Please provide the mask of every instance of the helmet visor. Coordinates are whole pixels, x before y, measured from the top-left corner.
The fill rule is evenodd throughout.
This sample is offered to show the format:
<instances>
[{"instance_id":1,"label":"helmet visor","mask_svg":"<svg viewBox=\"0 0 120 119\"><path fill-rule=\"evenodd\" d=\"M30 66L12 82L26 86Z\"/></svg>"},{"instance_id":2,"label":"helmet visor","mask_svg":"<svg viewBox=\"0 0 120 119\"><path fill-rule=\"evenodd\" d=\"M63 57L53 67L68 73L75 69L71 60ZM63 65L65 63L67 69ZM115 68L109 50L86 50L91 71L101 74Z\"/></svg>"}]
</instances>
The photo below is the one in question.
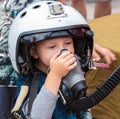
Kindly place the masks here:
<instances>
[{"instance_id":1,"label":"helmet visor","mask_svg":"<svg viewBox=\"0 0 120 119\"><path fill-rule=\"evenodd\" d=\"M44 40L49 39L60 37L77 37L82 38L86 35L85 34L86 29L84 28L73 28L69 29L55 31L45 32L41 32L33 33L28 35L28 34L23 36L22 39L21 43L22 42L25 43L32 42L36 42ZM29 42L26 42L27 41Z\"/></svg>"},{"instance_id":2,"label":"helmet visor","mask_svg":"<svg viewBox=\"0 0 120 119\"><path fill-rule=\"evenodd\" d=\"M73 28L75 29L70 29L69 31L73 36L80 37L84 37L85 35L85 33L86 29L84 28Z\"/></svg>"}]
</instances>

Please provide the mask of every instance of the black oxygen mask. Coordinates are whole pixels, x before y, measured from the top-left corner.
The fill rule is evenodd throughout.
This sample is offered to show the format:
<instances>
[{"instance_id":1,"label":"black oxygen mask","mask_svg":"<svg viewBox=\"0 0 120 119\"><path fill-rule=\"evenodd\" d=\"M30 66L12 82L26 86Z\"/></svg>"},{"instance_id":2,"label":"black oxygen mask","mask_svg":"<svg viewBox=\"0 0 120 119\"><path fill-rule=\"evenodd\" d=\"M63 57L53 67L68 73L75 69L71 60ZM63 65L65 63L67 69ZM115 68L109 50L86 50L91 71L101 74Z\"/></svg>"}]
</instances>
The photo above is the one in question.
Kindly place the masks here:
<instances>
[{"instance_id":1,"label":"black oxygen mask","mask_svg":"<svg viewBox=\"0 0 120 119\"><path fill-rule=\"evenodd\" d=\"M68 93L68 92L72 92L73 97L76 98L82 97L86 95L87 86L86 83L84 76L84 73L82 69L81 68L80 61L80 57L75 54L74 55L75 57L77 62L77 66L72 70L64 77L63 78L60 89L61 93L62 91L63 97L66 96L70 95ZM61 49L61 53L63 53L67 51L67 49L63 49L62 51Z\"/></svg>"}]
</instances>

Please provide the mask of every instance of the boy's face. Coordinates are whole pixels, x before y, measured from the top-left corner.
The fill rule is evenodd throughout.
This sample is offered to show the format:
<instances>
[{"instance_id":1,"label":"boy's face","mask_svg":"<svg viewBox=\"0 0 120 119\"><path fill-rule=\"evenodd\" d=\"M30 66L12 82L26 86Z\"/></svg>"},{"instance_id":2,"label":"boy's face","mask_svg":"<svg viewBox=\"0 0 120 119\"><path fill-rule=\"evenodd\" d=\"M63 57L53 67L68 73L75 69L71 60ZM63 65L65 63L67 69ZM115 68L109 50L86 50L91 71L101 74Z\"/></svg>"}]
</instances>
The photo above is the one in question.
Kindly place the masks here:
<instances>
[{"instance_id":1,"label":"boy's face","mask_svg":"<svg viewBox=\"0 0 120 119\"><path fill-rule=\"evenodd\" d=\"M48 68L50 64L50 60L53 55L58 51L61 51L63 49L67 49L73 53L74 53L74 47L72 38L68 37L64 38L56 38L47 40L41 41L37 43L32 47L30 51L31 55L32 56L36 59L39 59L36 65L40 65L37 67L41 68L42 71L46 71Z\"/></svg>"}]
</instances>

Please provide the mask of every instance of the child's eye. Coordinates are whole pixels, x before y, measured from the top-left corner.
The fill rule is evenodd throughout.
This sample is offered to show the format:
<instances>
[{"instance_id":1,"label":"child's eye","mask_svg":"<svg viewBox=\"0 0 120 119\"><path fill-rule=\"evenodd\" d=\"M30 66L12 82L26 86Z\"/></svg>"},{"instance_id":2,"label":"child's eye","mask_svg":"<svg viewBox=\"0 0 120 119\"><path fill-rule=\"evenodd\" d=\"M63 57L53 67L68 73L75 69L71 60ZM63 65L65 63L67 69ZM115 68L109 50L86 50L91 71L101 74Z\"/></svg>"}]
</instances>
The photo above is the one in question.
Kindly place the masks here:
<instances>
[{"instance_id":1,"label":"child's eye","mask_svg":"<svg viewBox=\"0 0 120 119\"><path fill-rule=\"evenodd\" d=\"M67 42L64 44L68 45L73 43L72 42Z\"/></svg>"},{"instance_id":2,"label":"child's eye","mask_svg":"<svg viewBox=\"0 0 120 119\"><path fill-rule=\"evenodd\" d=\"M55 48L55 44L54 46L47 47L50 49L51 49Z\"/></svg>"}]
</instances>

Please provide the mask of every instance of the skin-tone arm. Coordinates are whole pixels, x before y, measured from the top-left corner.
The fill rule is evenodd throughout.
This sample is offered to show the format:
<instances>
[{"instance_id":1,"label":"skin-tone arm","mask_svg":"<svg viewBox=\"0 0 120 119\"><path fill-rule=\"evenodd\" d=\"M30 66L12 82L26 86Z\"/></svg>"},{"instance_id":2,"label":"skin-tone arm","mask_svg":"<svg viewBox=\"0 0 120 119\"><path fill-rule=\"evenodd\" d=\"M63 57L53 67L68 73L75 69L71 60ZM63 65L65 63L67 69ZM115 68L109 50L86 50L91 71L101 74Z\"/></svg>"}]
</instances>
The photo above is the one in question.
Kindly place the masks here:
<instances>
[{"instance_id":1,"label":"skin-tone arm","mask_svg":"<svg viewBox=\"0 0 120 119\"><path fill-rule=\"evenodd\" d=\"M18 111L20 108L20 107L22 104L24 100L27 95L29 90L29 86L25 85L22 85L24 86L21 86L20 93L16 101L15 105L11 111L11 113L14 112Z\"/></svg>"},{"instance_id":2,"label":"skin-tone arm","mask_svg":"<svg viewBox=\"0 0 120 119\"><path fill-rule=\"evenodd\" d=\"M103 56L106 62L106 63L111 64L113 60L114 62L116 59L116 58L115 54L108 49L100 46L101 45L99 45L95 43L94 44L93 52L92 57L96 60L94 61L98 61L102 58L100 57Z\"/></svg>"},{"instance_id":3,"label":"skin-tone arm","mask_svg":"<svg viewBox=\"0 0 120 119\"><path fill-rule=\"evenodd\" d=\"M75 8L77 10L83 15L86 20L87 18L87 13L86 4L86 0L72 0L70 4L71 4L71 6Z\"/></svg>"},{"instance_id":4,"label":"skin-tone arm","mask_svg":"<svg viewBox=\"0 0 120 119\"><path fill-rule=\"evenodd\" d=\"M102 1L96 0L95 3L94 17L95 18L103 17L104 16L112 14L111 13L111 8L112 10L111 4L111 0Z\"/></svg>"},{"instance_id":5,"label":"skin-tone arm","mask_svg":"<svg viewBox=\"0 0 120 119\"><path fill-rule=\"evenodd\" d=\"M50 62L50 72L49 72L44 85L46 88L50 90L53 94L57 95L58 93L59 87L61 83L62 77L64 77L68 72L76 67L77 63L75 58L73 54L72 55L70 51L66 51L66 52L60 55L60 52L58 52L55 54L54 55L51 59Z\"/></svg>"}]
</instances>

